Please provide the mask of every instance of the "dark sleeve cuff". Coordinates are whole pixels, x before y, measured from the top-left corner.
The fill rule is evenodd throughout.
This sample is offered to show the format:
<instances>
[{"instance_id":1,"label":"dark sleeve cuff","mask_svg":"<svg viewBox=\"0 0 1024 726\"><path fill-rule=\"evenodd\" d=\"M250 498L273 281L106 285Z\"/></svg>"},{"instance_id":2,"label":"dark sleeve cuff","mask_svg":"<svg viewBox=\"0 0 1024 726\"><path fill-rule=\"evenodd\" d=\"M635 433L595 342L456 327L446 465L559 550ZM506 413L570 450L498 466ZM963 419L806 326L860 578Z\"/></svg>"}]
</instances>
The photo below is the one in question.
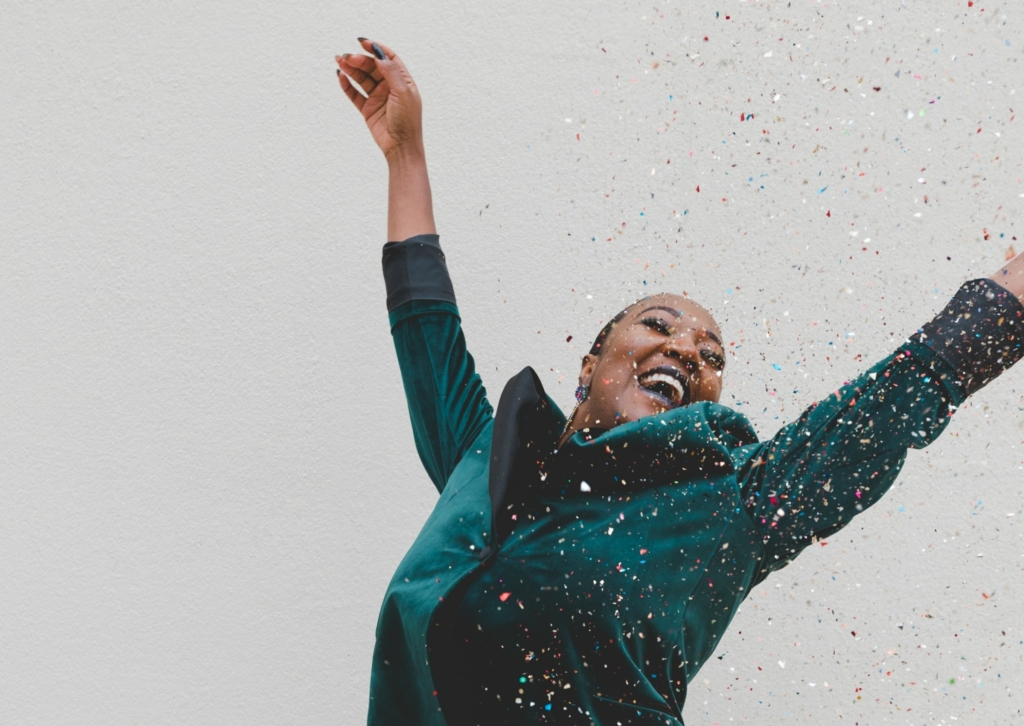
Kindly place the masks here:
<instances>
[{"instance_id":1,"label":"dark sleeve cuff","mask_svg":"<svg viewBox=\"0 0 1024 726\"><path fill-rule=\"evenodd\" d=\"M992 280L984 278L966 282L941 312L912 336L911 340L929 348L952 368L958 378L953 382L965 398L980 389L1024 356L1024 306L1016 296Z\"/></svg>"},{"instance_id":2,"label":"dark sleeve cuff","mask_svg":"<svg viewBox=\"0 0 1024 726\"><path fill-rule=\"evenodd\" d=\"M455 296L437 234L421 234L400 242L389 242L384 245L382 262L387 294L387 308L389 312L412 300L436 300L455 303Z\"/></svg>"}]
</instances>

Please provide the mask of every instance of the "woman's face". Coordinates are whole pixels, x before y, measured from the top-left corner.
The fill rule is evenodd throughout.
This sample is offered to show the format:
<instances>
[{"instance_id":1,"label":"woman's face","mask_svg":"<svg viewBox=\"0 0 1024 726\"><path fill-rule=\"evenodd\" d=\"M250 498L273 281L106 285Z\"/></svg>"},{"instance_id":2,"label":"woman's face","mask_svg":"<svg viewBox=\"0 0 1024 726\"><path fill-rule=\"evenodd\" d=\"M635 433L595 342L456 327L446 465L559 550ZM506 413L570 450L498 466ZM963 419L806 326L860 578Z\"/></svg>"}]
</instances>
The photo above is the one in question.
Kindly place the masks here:
<instances>
[{"instance_id":1,"label":"woman's face","mask_svg":"<svg viewBox=\"0 0 1024 726\"><path fill-rule=\"evenodd\" d=\"M600 355L585 355L579 382L589 386L588 398L578 407L570 431L590 427L605 429L702 400L717 402L720 398L725 357L721 331L710 314L691 300L676 295L661 294L636 302L612 329L602 346Z\"/></svg>"}]
</instances>

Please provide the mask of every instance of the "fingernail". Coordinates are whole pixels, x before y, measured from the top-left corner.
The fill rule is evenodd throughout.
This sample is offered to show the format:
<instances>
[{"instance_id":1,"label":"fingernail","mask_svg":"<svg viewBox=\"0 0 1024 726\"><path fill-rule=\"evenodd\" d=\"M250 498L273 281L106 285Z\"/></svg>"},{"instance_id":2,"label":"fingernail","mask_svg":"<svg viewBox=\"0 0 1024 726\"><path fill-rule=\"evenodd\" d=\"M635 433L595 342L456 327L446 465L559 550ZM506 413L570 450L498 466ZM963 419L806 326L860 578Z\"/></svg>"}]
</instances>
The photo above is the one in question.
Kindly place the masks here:
<instances>
[{"instance_id":1,"label":"fingernail","mask_svg":"<svg viewBox=\"0 0 1024 726\"><path fill-rule=\"evenodd\" d=\"M385 54L377 43L372 43L371 46L372 49L377 58L381 60L385 59Z\"/></svg>"},{"instance_id":2,"label":"fingernail","mask_svg":"<svg viewBox=\"0 0 1024 726\"><path fill-rule=\"evenodd\" d=\"M349 53L343 53L341 57L342 60L347 60L352 55Z\"/></svg>"},{"instance_id":3,"label":"fingernail","mask_svg":"<svg viewBox=\"0 0 1024 726\"><path fill-rule=\"evenodd\" d=\"M360 42L363 42L367 40L367 38L363 37L359 37L356 39Z\"/></svg>"},{"instance_id":4,"label":"fingernail","mask_svg":"<svg viewBox=\"0 0 1024 726\"><path fill-rule=\"evenodd\" d=\"M341 76L341 72L340 69L336 69L336 72L339 77Z\"/></svg>"}]
</instances>

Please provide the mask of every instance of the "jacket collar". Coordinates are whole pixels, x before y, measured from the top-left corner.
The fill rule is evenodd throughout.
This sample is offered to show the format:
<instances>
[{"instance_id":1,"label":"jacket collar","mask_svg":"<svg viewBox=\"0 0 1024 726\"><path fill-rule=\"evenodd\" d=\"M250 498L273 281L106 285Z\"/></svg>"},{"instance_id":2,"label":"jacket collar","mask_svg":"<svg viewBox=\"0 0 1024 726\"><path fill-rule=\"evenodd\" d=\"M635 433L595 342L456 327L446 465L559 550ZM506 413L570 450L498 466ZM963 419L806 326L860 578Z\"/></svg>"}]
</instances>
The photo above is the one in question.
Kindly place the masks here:
<instances>
[{"instance_id":1,"label":"jacket collar","mask_svg":"<svg viewBox=\"0 0 1024 726\"><path fill-rule=\"evenodd\" d=\"M492 435L488 486L492 514L491 543L479 556L485 561L512 529L513 521L506 510L511 502L521 502L537 495L563 497L621 495L658 485L683 483L688 480L713 479L734 474L732 450L758 441L757 436L746 417L728 407L706 401L616 426L608 430L576 431L557 452L555 448L567 418L545 392L536 372L528 366L508 381L499 399Z\"/></svg>"}]
</instances>

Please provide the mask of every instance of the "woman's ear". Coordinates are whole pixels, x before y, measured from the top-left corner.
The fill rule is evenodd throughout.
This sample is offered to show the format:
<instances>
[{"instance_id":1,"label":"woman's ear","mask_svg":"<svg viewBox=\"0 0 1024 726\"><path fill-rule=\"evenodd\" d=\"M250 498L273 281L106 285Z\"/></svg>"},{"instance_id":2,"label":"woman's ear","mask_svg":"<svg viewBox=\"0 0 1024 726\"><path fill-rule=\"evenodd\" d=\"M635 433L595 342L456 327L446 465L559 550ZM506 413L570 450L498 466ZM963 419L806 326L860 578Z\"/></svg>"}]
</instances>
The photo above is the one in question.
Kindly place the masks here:
<instances>
[{"instance_id":1,"label":"woman's ear","mask_svg":"<svg viewBox=\"0 0 1024 726\"><path fill-rule=\"evenodd\" d=\"M579 385L585 385L589 386L597 366L599 360L598 356L589 353L584 356L579 377Z\"/></svg>"}]
</instances>

